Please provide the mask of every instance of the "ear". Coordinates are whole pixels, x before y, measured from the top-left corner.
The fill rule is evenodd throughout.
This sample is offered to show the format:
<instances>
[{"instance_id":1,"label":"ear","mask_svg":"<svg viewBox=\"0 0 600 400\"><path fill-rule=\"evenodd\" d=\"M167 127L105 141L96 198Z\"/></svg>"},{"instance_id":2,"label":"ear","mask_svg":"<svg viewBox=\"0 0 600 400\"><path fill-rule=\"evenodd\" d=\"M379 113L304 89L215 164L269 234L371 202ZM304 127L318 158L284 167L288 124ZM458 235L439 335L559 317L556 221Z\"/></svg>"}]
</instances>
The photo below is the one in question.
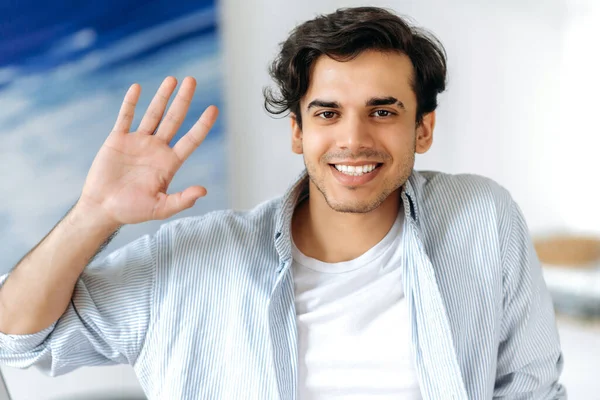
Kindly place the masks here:
<instances>
[{"instance_id":1,"label":"ear","mask_svg":"<svg viewBox=\"0 0 600 400\"><path fill-rule=\"evenodd\" d=\"M303 154L302 131L299 125L295 114L291 112L290 116L292 135L292 151L297 154Z\"/></svg>"},{"instance_id":2,"label":"ear","mask_svg":"<svg viewBox=\"0 0 600 400\"><path fill-rule=\"evenodd\" d=\"M433 139L433 133L435 125L436 116L434 111L433 111L424 115L421 124L417 127L416 132L416 142L415 149L416 153L421 154L425 153L429 150L432 145Z\"/></svg>"}]
</instances>

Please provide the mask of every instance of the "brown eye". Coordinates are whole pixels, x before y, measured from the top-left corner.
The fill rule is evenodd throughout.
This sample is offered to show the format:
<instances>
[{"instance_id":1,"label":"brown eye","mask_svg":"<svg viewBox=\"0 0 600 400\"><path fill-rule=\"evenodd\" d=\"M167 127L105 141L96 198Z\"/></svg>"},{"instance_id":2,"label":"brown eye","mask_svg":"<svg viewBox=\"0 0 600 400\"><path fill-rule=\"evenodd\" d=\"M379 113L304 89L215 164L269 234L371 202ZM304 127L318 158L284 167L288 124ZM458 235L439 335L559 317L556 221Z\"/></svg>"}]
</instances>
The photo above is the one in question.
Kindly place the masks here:
<instances>
[{"instance_id":1,"label":"brown eye","mask_svg":"<svg viewBox=\"0 0 600 400\"><path fill-rule=\"evenodd\" d=\"M387 117L391 115L392 113L390 111L386 110L378 110L374 112L377 117Z\"/></svg>"},{"instance_id":2,"label":"brown eye","mask_svg":"<svg viewBox=\"0 0 600 400\"><path fill-rule=\"evenodd\" d=\"M325 111L318 114L321 118L326 119L330 119L334 117L335 115L335 113L331 111Z\"/></svg>"}]
</instances>

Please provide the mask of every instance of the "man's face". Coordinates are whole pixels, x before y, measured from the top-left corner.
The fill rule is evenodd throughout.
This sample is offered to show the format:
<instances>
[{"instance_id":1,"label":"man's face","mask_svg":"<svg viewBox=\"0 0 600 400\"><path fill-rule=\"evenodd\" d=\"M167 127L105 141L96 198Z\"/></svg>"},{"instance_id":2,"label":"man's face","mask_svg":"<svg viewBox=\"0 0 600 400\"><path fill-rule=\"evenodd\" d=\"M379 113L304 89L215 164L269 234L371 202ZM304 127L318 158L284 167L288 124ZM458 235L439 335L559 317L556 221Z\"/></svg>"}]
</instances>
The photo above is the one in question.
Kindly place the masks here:
<instances>
[{"instance_id":1,"label":"man's face","mask_svg":"<svg viewBox=\"0 0 600 400\"><path fill-rule=\"evenodd\" d=\"M292 117L293 151L304 156L304 160L311 183L311 195L317 195L312 189L317 188L330 208L340 212L365 213L375 210L393 193L403 185L411 174L415 159L415 152L423 153L430 148L435 117L434 112L426 115L422 124L416 125L417 99L411 87L413 68L409 58L402 54L366 51L352 61L339 62L323 55L313 64L308 91L300 103L302 130Z\"/></svg>"}]
</instances>

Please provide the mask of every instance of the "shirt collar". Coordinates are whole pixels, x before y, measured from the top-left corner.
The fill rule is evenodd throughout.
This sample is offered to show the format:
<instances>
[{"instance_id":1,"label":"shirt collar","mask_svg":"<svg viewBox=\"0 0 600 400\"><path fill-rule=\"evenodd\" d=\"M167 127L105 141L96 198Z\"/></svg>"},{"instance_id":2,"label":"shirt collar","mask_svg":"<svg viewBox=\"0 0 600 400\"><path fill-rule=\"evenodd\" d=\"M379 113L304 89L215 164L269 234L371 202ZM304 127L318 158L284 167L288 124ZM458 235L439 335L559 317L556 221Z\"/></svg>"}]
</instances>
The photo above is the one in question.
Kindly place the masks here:
<instances>
[{"instance_id":1,"label":"shirt collar","mask_svg":"<svg viewBox=\"0 0 600 400\"><path fill-rule=\"evenodd\" d=\"M309 187L307 170L303 170L294 182L288 189L282 198L276 217L276 222L274 234L274 240L275 246L281 261L279 272L291 258L292 251L291 242L291 224L294 211L297 205L308 196ZM417 171L413 170L409 178L403 187L401 192L401 196L404 204L405 217L413 221L418 227L419 223L419 215L418 196L425 182L425 178Z\"/></svg>"}]
</instances>

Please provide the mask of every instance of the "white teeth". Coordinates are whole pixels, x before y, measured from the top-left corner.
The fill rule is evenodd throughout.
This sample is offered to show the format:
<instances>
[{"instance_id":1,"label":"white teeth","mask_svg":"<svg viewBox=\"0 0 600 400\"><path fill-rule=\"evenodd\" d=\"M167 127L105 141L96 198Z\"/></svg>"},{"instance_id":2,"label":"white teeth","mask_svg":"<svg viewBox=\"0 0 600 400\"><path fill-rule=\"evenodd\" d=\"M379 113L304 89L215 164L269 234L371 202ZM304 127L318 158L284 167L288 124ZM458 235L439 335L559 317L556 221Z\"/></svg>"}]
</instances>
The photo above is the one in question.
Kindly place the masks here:
<instances>
[{"instance_id":1,"label":"white teeth","mask_svg":"<svg viewBox=\"0 0 600 400\"><path fill-rule=\"evenodd\" d=\"M363 175L372 171L376 168L376 164L365 165L361 166L351 166L339 164L336 164L335 167L337 170L347 175L355 176L359 176Z\"/></svg>"}]
</instances>

